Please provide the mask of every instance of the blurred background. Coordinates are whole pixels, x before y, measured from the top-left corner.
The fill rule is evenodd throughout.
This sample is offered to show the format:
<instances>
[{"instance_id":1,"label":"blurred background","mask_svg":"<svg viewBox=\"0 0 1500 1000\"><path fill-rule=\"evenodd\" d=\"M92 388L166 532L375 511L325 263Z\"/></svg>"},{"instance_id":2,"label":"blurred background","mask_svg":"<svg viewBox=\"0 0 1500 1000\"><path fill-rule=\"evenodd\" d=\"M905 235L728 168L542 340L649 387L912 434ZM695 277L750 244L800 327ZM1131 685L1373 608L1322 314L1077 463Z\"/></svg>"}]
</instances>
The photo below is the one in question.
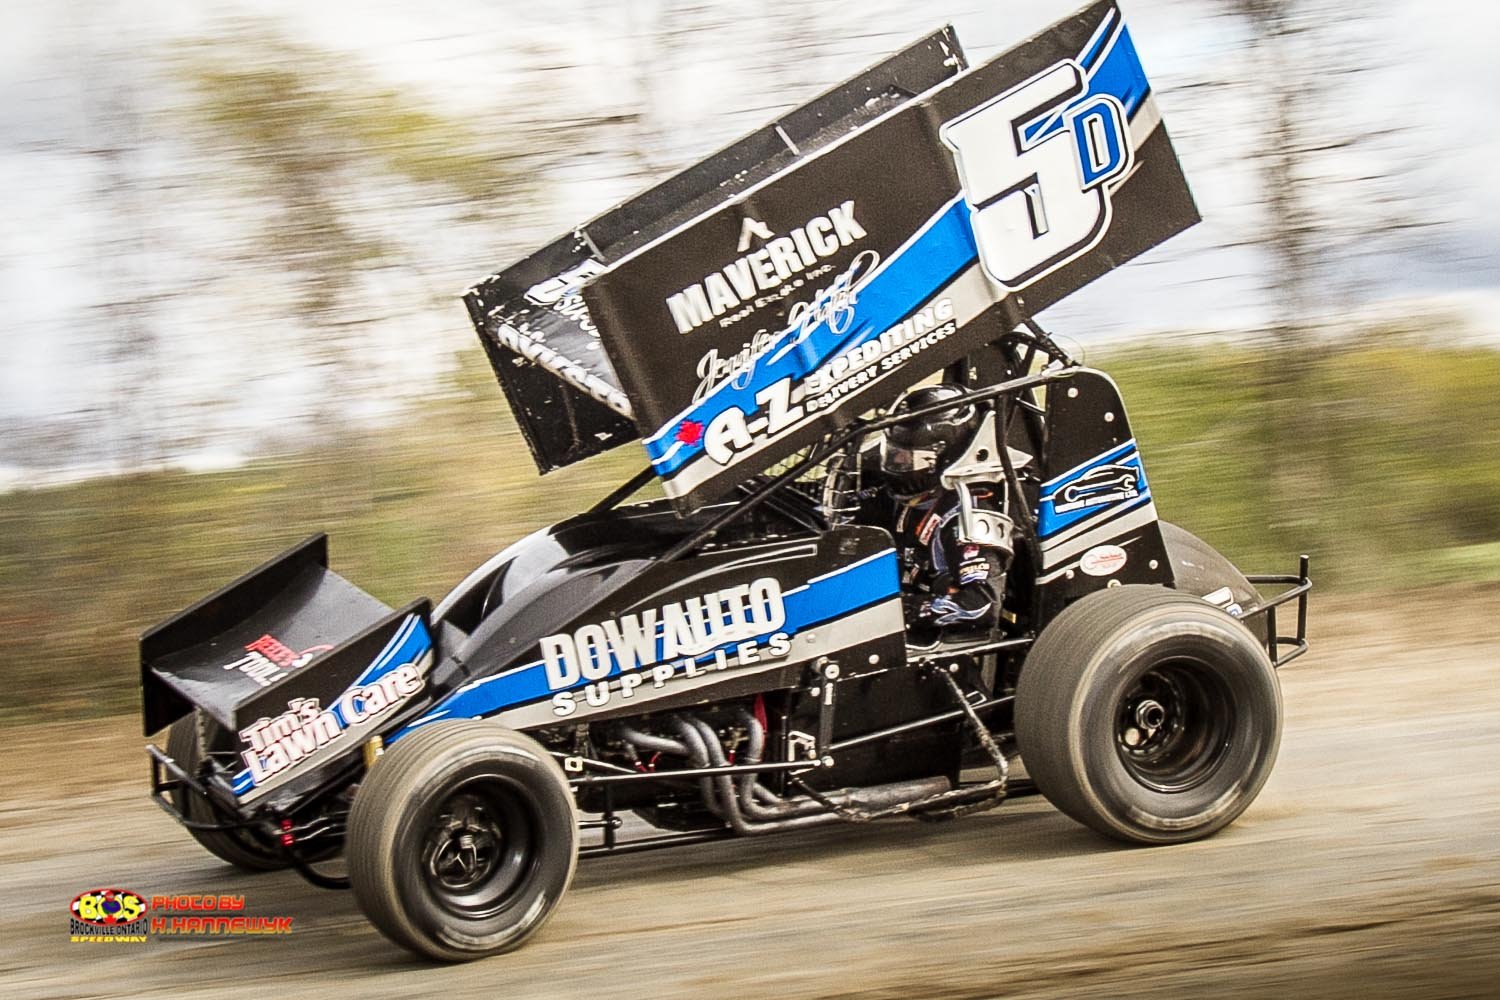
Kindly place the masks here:
<instances>
[{"instance_id":1,"label":"blurred background","mask_svg":"<svg viewBox=\"0 0 1500 1000\"><path fill-rule=\"evenodd\" d=\"M314 530L329 530L337 570L390 604L442 593L477 563L524 533L578 510L642 464L638 444L539 479L457 299L465 286L946 21L977 64L1071 11L1081 0L997 3L775 2L428 0L424 3L267 0L11 0L0 17L0 502L0 722L134 710L139 631ZM1491 181L1500 146L1489 105L1500 76L1490 50L1500 31L1497 7L1444 0L1124 0L1123 7L1206 221L1042 316L1060 340L1121 382L1164 515L1203 535L1251 572L1291 572L1298 551L1311 551L1320 587L1368 592L1500 575L1500 188Z\"/></svg>"}]
</instances>

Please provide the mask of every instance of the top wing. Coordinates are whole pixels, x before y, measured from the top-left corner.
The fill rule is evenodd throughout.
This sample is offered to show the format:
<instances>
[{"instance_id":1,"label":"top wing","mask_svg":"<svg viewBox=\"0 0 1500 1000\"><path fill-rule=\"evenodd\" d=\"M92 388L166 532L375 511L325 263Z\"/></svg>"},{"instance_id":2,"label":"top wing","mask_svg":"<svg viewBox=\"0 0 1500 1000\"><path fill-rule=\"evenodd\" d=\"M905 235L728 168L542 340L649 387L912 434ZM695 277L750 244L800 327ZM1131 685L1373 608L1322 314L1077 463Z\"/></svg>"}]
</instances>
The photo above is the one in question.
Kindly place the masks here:
<instances>
[{"instance_id":1,"label":"top wing","mask_svg":"<svg viewBox=\"0 0 1500 1000\"><path fill-rule=\"evenodd\" d=\"M1126 24L1112 0L1102 0L967 72L951 32L938 33L794 113L770 131L783 147L772 154L764 129L578 231L568 292L594 330L598 380L610 388L590 396L638 433L668 496L683 510L693 509L874 407L890 404L906 387L1014 328L1016 323L1199 220ZM895 85L881 81L900 59L913 65ZM738 162L746 167L713 184Z\"/></svg>"},{"instance_id":2,"label":"top wing","mask_svg":"<svg viewBox=\"0 0 1500 1000\"><path fill-rule=\"evenodd\" d=\"M812 155L844 135L959 73L966 66L951 28L941 29L637 196L617 206L471 289L464 297L470 316L540 469L545 472L597 454L640 436L632 397L624 389L603 342L631 337L629 330L599 327L579 291L586 283L622 259Z\"/></svg>"}]
</instances>

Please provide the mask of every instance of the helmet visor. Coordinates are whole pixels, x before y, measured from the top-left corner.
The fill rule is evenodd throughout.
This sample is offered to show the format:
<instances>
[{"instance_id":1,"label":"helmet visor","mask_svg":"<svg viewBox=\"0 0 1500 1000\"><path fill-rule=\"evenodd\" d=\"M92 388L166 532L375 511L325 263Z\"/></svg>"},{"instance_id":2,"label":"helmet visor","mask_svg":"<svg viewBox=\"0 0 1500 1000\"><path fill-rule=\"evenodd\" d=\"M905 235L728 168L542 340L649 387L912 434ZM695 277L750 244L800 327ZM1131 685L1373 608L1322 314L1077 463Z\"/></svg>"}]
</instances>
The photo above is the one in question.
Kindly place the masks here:
<instances>
[{"instance_id":1,"label":"helmet visor","mask_svg":"<svg viewBox=\"0 0 1500 1000\"><path fill-rule=\"evenodd\" d=\"M893 443L887 438L882 444L881 465L883 472L892 475L901 476L930 471L936 467L937 453L930 449L912 449Z\"/></svg>"}]
</instances>

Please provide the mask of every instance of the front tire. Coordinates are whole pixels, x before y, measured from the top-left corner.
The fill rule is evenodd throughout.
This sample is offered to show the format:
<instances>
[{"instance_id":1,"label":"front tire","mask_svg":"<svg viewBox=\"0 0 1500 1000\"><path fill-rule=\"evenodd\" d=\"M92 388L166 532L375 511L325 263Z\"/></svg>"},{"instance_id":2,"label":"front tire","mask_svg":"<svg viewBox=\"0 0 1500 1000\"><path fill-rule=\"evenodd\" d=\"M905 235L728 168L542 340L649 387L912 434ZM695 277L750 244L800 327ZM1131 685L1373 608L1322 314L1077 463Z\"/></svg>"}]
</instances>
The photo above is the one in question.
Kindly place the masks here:
<instances>
[{"instance_id":1,"label":"front tire","mask_svg":"<svg viewBox=\"0 0 1500 1000\"><path fill-rule=\"evenodd\" d=\"M1015 711L1016 738L1028 772L1044 795L1065 814L1109 837L1141 844L1178 843L1212 835L1239 816L1256 797L1274 765L1281 733L1281 699L1275 671L1262 646L1242 623L1196 597L1157 587L1130 585L1095 592L1069 606L1043 631L1025 661L1018 681Z\"/></svg>"},{"instance_id":2,"label":"front tire","mask_svg":"<svg viewBox=\"0 0 1500 1000\"><path fill-rule=\"evenodd\" d=\"M433 723L407 737L380 758L359 789L349 816L346 850L351 884L359 907L381 933L410 950L441 961L466 961L515 949L542 926L571 882L578 854L578 822L571 789L559 766L535 740L491 722L465 720Z\"/></svg>"}]
</instances>

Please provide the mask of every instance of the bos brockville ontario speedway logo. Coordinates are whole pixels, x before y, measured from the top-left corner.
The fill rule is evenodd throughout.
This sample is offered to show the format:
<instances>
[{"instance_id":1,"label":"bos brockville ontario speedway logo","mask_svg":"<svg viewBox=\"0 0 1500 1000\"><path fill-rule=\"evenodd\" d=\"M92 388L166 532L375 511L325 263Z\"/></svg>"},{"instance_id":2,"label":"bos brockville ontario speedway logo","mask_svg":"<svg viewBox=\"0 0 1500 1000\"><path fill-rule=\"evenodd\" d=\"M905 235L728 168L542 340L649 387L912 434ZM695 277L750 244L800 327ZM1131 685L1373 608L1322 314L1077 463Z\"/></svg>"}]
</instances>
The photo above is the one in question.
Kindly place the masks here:
<instances>
[{"instance_id":1,"label":"bos brockville ontario speedway logo","mask_svg":"<svg viewBox=\"0 0 1500 1000\"><path fill-rule=\"evenodd\" d=\"M145 943L149 937L284 935L291 933L294 917L287 915L245 915L246 901L244 895L188 894L152 895L148 904L146 897L128 890L109 888L88 890L74 898L70 905L70 941L77 943Z\"/></svg>"},{"instance_id":2,"label":"bos brockville ontario speedway logo","mask_svg":"<svg viewBox=\"0 0 1500 1000\"><path fill-rule=\"evenodd\" d=\"M140 943L147 941L148 917L148 905L143 897L131 891L117 888L89 889L74 898L70 905L70 941L85 943Z\"/></svg>"}]
</instances>

